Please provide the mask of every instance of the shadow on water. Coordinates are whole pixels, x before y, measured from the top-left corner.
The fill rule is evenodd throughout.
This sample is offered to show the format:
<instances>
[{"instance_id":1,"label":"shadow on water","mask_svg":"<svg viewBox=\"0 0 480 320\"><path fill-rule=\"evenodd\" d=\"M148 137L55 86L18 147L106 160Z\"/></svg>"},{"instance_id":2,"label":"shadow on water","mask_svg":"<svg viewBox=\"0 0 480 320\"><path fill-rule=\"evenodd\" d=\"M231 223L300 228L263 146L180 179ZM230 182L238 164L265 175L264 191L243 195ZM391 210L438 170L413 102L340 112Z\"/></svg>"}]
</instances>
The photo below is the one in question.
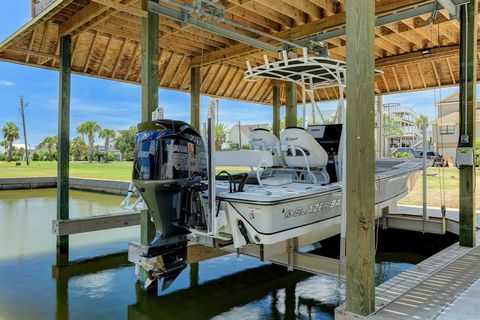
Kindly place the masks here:
<instances>
[{"instance_id":1,"label":"shadow on water","mask_svg":"<svg viewBox=\"0 0 480 320\"><path fill-rule=\"evenodd\" d=\"M55 262L55 239L50 233L49 223L54 213L55 199L54 192L40 191L35 199L33 192L26 197L10 195L6 201L0 199L0 216L0 229L5 231L4 240L14 239L19 242L2 254L0 249L0 319L171 319L333 319L334 308L344 302L344 282L336 278L295 271L289 273L286 268L260 262L252 258L232 254L190 265L167 291L149 295L138 285L134 271L134 266L128 263L126 252L105 255L105 253L123 251L132 234L137 234L137 230L85 234L85 239L78 239L79 246L74 246L70 256L76 260L63 267L52 266ZM385 231L380 230L376 266L376 276L377 284L389 279L457 240L455 236L442 237L411 232ZM88 193L73 194L79 214L88 215L97 213L88 210L115 208L118 198L90 197ZM331 257L338 257L339 238L333 237L322 242L321 248L315 249L316 253ZM26 219L24 224L14 214L22 209L22 219ZM45 210L43 218L39 214L38 207ZM84 257L103 255L97 258L84 259ZM93 202L87 206L82 201Z\"/></svg>"}]
</instances>

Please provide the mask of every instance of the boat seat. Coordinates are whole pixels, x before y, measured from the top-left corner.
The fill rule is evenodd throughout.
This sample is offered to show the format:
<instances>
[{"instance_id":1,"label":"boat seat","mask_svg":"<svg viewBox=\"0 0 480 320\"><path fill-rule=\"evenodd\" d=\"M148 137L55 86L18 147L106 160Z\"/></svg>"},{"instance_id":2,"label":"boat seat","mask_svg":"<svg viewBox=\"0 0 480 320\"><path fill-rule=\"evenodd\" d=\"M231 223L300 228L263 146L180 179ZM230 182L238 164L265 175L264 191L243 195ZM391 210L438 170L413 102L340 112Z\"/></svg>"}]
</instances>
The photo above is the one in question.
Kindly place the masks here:
<instances>
[{"instance_id":1,"label":"boat seat","mask_svg":"<svg viewBox=\"0 0 480 320\"><path fill-rule=\"evenodd\" d=\"M280 146L280 140L272 133L268 129L258 128L252 131L249 136L249 150L256 150L271 151L273 158L273 166L275 167L286 166L285 160Z\"/></svg>"},{"instance_id":2,"label":"boat seat","mask_svg":"<svg viewBox=\"0 0 480 320\"><path fill-rule=\"evenodd\" d=\"M328 163L328 154L312 135L302 128L294 127L286 128L280 137L282 149L286 163L289 167L302 168L325 168Z\"/></svg>"},{"instance_id":3,"label":"boat seat","mask_svg":"<svg viewBox=\"0 0 480 320\"><path fill-rule=\"evenodd\" d=\"M232 151L219 151L215 153L215 161L217 166L238 166L261 167L272 167L274 162L272 154L270 151L256 150L236 150Z\"/></svg>"}]
</instances>

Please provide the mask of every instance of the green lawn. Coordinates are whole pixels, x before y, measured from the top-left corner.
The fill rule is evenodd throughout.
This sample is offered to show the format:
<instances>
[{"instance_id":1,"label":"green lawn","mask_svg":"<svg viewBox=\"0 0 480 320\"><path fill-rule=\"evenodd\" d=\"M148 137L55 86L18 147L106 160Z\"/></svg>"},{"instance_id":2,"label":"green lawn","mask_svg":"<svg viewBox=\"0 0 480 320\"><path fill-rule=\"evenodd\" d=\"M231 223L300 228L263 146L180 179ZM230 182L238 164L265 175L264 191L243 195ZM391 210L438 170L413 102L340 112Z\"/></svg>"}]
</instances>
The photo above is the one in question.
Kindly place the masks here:
<instances>
[{"instance_id":1,"label":"green lawn","mask_svg":"<svg viewBox=\"0 0 480 320\"><path fill-rule=\"evenodd\" d=\"M90 163L86 161L74 161L70 163L70 177L119 180L130 181L132 176L132 162L116 162L102 163L94 162ZM22 162L20 166L16 166L15 162L5 162L0 161L0 178L31 177L52 177L57 175L57 162L55 161L50 162L36 161L31 162L27 167L26 162ZM235 167L234 169L228 167L229 172L241 172L248 171L249 167ZM217 172L227 169L226 167L217 167Z\"/></svg>"},{"instance_id":2,"label":"green lawn","mask_svg":"<svg viewBox=\"0 0 480 320\"><path fill-rule=\"evenodd\" d=\"M429 175L427 180L428 206L436 207L440 207L442 198L441 194L440 181L441 177L444 176L445 186L445 202L447 207L458 208L458 187L459 183L458 172L457 168L428 168ZM130 181L132 172L132 162L112 162L106 163L70 162L70 177L76 177L102 179L123 180ZM37 177L56 176L56 162L33 162L28 167L24 161L17 167L14 162L0 162L0 178L29 177ZM400 201L401 204L421 205L422 201L422 180L420 175L418 181L413 190L408 196ZM228 168L229 171L248 171L249 167L239 167L234 169ZM476 192L476 199L477 208L480 209L480 192ZM217 172L227 168L217 167ZM477 186L480 186L480 178L477 181ZM478 172L476 177L480 177Z\"/></svg>"},{"instance_id":3,"label":"green lawn","mask_svg":"<svg viewBox=\"0 0 480 320\"><path fill-rule=\"evenodd\" d=\"M70 177L76 177L102 179L123 180L131 181L132 171L132 162L116 162L102 163L94 162L90 163L85 161L74 161L70 163ZM48 176L52 177L57 175L57 162L39 161L41 162L32 161L28 167L25 162L21 162L21 166L16 167L15 162L0 162L0 178L27 177L44 177Z\"/></svg>"}]
</instances>

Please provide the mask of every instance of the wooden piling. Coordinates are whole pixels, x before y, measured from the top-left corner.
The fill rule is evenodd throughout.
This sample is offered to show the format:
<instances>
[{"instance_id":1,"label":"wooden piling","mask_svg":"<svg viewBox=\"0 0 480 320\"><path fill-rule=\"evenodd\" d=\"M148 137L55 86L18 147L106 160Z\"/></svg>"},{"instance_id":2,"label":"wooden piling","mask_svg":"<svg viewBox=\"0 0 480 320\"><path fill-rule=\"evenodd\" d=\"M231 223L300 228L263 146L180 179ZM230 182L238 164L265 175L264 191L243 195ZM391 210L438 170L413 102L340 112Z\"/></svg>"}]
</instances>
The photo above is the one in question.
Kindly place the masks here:
<instances>
[{"instance_id":1,"label":"wooden piling","mask_svg":"<svg viewBox=\"0 0 480 320\"><path fill-rule=\"evenodd\" d=\"M70 138L70 107L71 85L71 54L72 52L71 37L67 35L60 38L60 56L59 89L58 127L58 147L57 182L57 219L65 220L69 218L69 160ZM57 265L62 266L68 264L69 256L69 235L57 236Z\"/></svg>"},{"instance_id":2,"label":"wooden piling","mask_svg":"<svg viewBox=\"0 0 480 320\"><path fill-rule=\"evenodd\" d=\"M200 100L201 95L200 92L201 83L200 78L200 67L192 67L190 70L191 74L190 97L191 101L190 114L190 123L196 130L200 131Z\"/></svg>"},{"instance_id":3,"label":"wooden piling","mask_svg":"<svg viewBox=\"0 0 480 320\"><path fill-rule=\"evenodd\" d=\"M459 147L470 147L474 148L473 154L475 155L476 133L476 81L477 47L477 16L478 0L473 0L467 4L459 7L460 15L460 120ZM470 247L476 246L476 222L475 195L476 183L474 166L462 166L459 171L459 191L460 245ZM464 135L468 136L468 141L462 141Z\"/></svg>"},{"instance_id":4,"label":"wooden piling","mask_svg":"<svg viewBox=\"0 0 480 320\"><path fill-rule=\"evenodd\" d=\"M346 61L347 65L346 82L348 86L346 122L346 129L348 133L346 140L346 173L345 182L347 223L346 238L346 311L365 316L375 311L375 292L374 269L375 256L374 233L375 222L374 209L374 171L375 149L374 128L375 124L374 99L375 78L374 71L375 62L374 47L375 31L374 27L375 11L375 0L369 0L347 1L346 29L347 47Z\"/></svg>"},{"instance_id":5,"label":"wooden piling","mask_svg":"<svg viewBox=\"0 0 480 320\"><path fill-rule=\"evenodd\" d=\"M159 103L158 100L159 73L159 15L152 13L148 13L147 17L142 17L141 41L142 45L141 58L141 76L142 121L152 120L152 112L157 109ZM148 2L151 1L158 2L158 0L142 0L141 4L142 10L148 10Z\"/></svg>"},{"instance_id":6,"label":"wooden piling","mask_svg":"<svg viewBox=\"0 0 480 320\"><path fill-rule=\"evenodd\" d=\"M280 109L281 105L280 96L280 85L278 84L273 84L272 89L273 96L272 103L273 114L272 119L272 128L273 134L279 138L280 136Z\"/></svg>"},{"instance_id":7,"label":"wooden piling","mask_svg":"<svg viewBox=\"0 0 480 320\"><path fill-rule=\"evenodd\" d=\"M159 75L159 15L152 13L148 13L147 17L142 17L141 42L142 42L141 61L141 88L142 121L147 121L152 119L152 112L159 106L158 97ZM147 245L153 238L155 234L155 227L149 216L148 210L142 210L141 215L141 243ZM153 1L158 2L158 0L141 0L141 8L148 11L148 2ZM140 280L143 284L147 278L146 270L142 269L140 273ZM152 283L150 288L156 292L156 283Z\"/></svg>"},{"instance_id":8,"label":"wooden piling","mask_svg":"<svg viewBox=\"0 0 480 320\"><path fill-rule=\"evenodd\" d=\"M285 121L285 126L288 127L296 127L297 125L297 87L295 83L291 82L286 82L286 88Z\"/></svg>"}]
</instances>

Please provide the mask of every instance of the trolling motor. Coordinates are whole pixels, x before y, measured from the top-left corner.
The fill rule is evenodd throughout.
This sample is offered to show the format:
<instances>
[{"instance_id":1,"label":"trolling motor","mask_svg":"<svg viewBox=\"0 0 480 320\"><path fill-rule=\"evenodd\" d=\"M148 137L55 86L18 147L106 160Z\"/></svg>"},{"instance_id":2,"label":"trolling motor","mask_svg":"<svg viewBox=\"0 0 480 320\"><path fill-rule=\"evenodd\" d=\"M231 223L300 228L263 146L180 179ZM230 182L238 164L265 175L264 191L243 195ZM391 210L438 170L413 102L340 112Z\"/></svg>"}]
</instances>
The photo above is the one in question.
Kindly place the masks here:
<instances>
[{"instance_id":1,"label":"trolling motor","mask_svg":"<svg viewBox=\"0 0 480 320\"><path fill-rule=\"evenodd\" d=\"M156 235L143 252L143 256L147 258L157 257L158 263L149 272L150 280L164 278L163 288L168 287L187 265L187 236L190 232L188 229L207 230L206 206L203 199L202 192L208 188L205 182L207 175L207 159L203 141L199 133L187 123L180 121L162 119L160 120L143 122L138 125L138 132L136 136L133 177L133 183L143 198L155 225Z\"/></svg>"}]
</instances>

